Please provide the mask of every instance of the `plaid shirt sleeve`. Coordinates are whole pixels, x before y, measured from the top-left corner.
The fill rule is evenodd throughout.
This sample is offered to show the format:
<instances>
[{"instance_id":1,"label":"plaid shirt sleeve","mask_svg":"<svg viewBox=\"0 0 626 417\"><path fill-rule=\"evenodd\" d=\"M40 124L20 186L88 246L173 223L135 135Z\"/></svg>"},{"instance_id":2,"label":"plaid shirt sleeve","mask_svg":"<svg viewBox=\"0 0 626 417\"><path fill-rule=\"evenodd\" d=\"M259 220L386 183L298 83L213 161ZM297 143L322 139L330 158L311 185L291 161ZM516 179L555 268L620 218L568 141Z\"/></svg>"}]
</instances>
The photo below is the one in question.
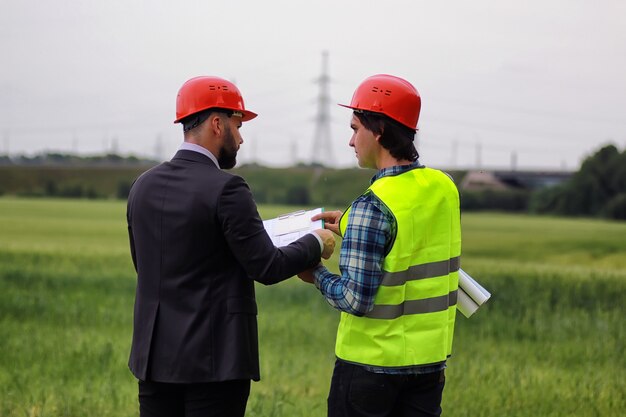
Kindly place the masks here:
<instances>
[{"instance_id":1,"label":"plaid shirt sleeve","mask_svg":"<svg viewBox=\"0 0 626 417\"><path fill-rule=\"evenodd\" d=\"M349 215L347 228L344 235L340 253L339 267L342 275L334 274L321 265L314 270L315 284L331 306L342 311L361 317L373 308L374 300L378 288L382 280L382 263L389 246L393 239L395 222L389 210L371 192L360 197L353 202Z\"/></svg>"}]
</instances>

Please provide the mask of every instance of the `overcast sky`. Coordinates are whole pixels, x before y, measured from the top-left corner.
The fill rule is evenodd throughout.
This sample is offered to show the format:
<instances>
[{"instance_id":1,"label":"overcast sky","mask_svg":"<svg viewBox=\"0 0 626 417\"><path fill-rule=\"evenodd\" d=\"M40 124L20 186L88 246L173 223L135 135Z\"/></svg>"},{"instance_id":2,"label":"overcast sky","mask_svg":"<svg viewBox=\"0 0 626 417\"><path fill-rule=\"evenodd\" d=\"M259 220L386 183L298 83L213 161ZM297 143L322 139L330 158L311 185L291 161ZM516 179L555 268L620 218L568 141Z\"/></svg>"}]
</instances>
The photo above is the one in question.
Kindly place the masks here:
<instances>
[{"instance_id":1,"label":"overcast sky","mask_svg":"<svg viewBox=\"0 0 626 417\"><path fill-rule=\"evenodd\" d=\"M169 159L182 141L181 126L173 124L176 92L186 79L199 75L219 75L237 83L248 108L260 114L258 118L244 125L240 163L254 161L274 166L311 161L319 85L315 83L322 70L322 51L329 51L332 155L324 157L338 166L355 166L354 151L348 147L350 111L334 104L348 103L356 86L366 77L380 72L398 75L412 82L423 97L417 142L423 163L438 168L469 167L535 169L576 169L584 157L608 142L626 148L626 3L622 0L587 1L575 0L486 1L358 0L281 1L97 0L40 2L3 0L0 22L0 113L1 153L20 154L53 151L93 154L108 151Z\"/></svg>"}]
</instances>

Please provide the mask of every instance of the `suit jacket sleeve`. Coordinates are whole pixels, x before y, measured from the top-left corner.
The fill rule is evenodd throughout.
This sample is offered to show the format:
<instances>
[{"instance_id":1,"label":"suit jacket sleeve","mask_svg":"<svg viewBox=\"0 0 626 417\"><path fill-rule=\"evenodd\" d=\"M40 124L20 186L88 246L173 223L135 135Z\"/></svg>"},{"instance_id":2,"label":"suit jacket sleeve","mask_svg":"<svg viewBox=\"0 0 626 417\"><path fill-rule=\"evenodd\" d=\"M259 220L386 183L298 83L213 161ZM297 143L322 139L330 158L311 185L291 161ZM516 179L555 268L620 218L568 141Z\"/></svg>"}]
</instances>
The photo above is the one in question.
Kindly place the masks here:
<instances>
[{"instance_id":1,"label":"suit jacket sleeve","mask_svg":"<svg viewBox=\"0 0 626 417\"><path fill-rule=\"evenodd\" d=\"M228 245L237 260L251 278L266 285L276 283L286 279L306 269L312 268L319 263L321 254L319 242L313 235L307 235L288 245L280 248L276 248L265 230L261 219L249 188L241 177L235 176L225 184L218 205L218 218Z\"/></svg>"}]
</instances>

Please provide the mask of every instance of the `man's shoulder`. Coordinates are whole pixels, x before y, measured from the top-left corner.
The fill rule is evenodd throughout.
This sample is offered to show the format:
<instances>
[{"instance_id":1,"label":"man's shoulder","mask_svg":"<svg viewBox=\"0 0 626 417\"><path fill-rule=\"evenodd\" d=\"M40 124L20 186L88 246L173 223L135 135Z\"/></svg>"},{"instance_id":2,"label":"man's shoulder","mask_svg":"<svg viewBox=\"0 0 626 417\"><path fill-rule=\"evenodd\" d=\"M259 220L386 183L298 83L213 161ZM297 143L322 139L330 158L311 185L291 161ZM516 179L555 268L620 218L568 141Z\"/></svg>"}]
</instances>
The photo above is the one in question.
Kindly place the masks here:
<instances>
[{"instance_id":1,"label":"man's shoulder","mask_svg":"<svg viewBox=\"0 0 626 417\"><path fill-rule=\"evenodd\" d=\"M179 180L174 182L188 187L196 184L201 187L218 188L223 188L226 186L234 186L239 184L243 184L247 185L244 179L239 175L219 169L207 158L208 163L178 159L174 159L162 163L151 168L143 173L136 179L135 183L170 183L174 178Z\"/></svg>"},{"instance_id":2,"label":"man's shoulder","mask_svg":"<svg viewBox=\"0 0 626 417\"><path fill-rule=\"evenodd\" d=\"M385 219L390 220L394 218L390 210L386 205L375 193L368 189L366 192L355 199L351 205L351 214L358 217L377 218L383 215Z\"/></svg>"},{"instance_id":3,"label":"man's shoulder","mask_svg":"<svg viewBox=\"0 0 626 417\"><path fill-rule=\"evenodd\" d=\"M433 177L442 179L447 181L448 180L454 182L454 179L452 175L446 171L444 171L440 169L423 166L423 172L428 175Z\"/></svg>"}]
</instances>

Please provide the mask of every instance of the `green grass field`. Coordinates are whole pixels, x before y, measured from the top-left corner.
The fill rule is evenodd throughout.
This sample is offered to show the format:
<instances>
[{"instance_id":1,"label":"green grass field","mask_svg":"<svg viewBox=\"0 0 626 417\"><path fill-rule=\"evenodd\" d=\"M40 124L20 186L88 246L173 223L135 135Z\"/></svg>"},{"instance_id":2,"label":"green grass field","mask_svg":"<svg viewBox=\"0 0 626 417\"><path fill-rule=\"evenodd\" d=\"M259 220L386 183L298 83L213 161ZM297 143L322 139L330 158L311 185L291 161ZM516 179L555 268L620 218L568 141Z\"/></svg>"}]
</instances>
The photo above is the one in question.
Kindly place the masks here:
<instances>
[{"instance_id":1,"label":"green grass field","mask_svg":"<svg viewBox=\"0 0 626 417\"><path fill-rule=\"evenodd\" d=\"M482 213L463 215L463 268L492 292L492 299L471 319L458 316L453 357L449 361L443 407L445 416L622 416L626 407L626 326L622 323L626 298L626 223ZM1 198L0 211L0 416L100 416L137 416L136 383L126 365L129 350L135 279L128 251L124 202L112 201L19 199ZM325 402L334 359L333 350L338 313L329 307L314 288L295 279L270 287L258 286L262 381L253 385L247 416L325 416ZM269 217L294 208L260 207L263 217ZM330 266L336 270L336 256Z\"/></svg>"}]
</instances>

